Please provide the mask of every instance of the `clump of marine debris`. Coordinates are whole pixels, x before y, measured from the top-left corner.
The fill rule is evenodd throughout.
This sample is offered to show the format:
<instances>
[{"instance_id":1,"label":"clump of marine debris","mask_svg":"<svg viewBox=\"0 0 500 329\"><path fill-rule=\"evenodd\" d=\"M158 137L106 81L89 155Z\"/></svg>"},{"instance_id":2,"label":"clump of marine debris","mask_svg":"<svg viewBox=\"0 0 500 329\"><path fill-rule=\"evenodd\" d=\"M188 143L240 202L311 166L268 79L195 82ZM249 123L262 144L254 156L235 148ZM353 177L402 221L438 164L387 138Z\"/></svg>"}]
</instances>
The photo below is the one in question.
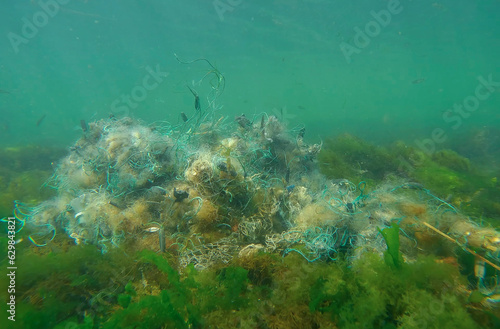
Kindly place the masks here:
<instances>
[{"instance_id":1,"label":"clump of marine debris","mask_svg":"<svg viewBox=\"0 0 500 329\"><path fill-rule=\"evenodd\" d=\"M181 123L176 125L161 123L147 125L131 118L111 118L82 124L84 134L71 148L68 155L59 162L53 175L46 185L56 190L57 196L33 207L18 201L14 212L17 219L29 233L29 240L38 247L46 246L58 234L67 234L77 244L96 245L103 254L116 247L128 250L148 250L175 255L180 271L191 264L199 270L230 263L234 257L243 258L265 253L286 257L291 253L299 255L309 262L332 261L341 258L353 263L365 253L374 253L386 258L391 246L390 230L395 230L401 259L392 252L392 263L397 266L399 262L412 262L421 253L432 253L436 242L450 254L457 247L474 255L477 269L478 285L484 303L495 305L499 293L497 285L484 281L485 267L498 271L500 233L491 228L480 226L458 211L453 205L434 195L422 185L394 177L375 186L368 186L366 182L352 182L342 177L328 179L319 172L317 157L322 144L308 144L304 141L305 127L289 129L276 117L265 113L249 118L243 115L230 122L198 107L195 115L190 118L183 114Z\"/></svg>"}]
</instances>

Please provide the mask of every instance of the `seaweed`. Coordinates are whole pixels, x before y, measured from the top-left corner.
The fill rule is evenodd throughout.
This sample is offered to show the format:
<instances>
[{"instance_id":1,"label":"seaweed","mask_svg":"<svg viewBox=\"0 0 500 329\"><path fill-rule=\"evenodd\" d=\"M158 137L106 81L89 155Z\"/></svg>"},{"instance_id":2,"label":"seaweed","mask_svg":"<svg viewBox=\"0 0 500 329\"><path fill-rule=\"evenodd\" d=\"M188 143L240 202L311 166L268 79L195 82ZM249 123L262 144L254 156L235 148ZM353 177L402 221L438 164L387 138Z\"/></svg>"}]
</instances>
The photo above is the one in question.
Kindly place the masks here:
<instances>
[{"instance_id":1,"label":"seaweed","mask_svg":"<svg viewBox=\"0 0 500 329\"><path fill-rule=\"evenodd\" d=\"M359 181L364 180L369 182L382 180L387 175L397 171L398 167L397 157L392 154L385 148L376 146L346 133L335 138L326 140L318 157L320 168L323 174L330 178L343 178L352 181Z\"/></svg>"},{"instance_id":2,"label":"seaweed","mask_svg":"<svg viewBox=\"0 0 500 329\"><path fill-rule=\"evenodd\" d=\"M11 214L14 206L14 200L22 199L34 203L47 199L53 195L55 192L47 189L40 189L45 180L51 176L53 170L51 163L57 160L64 154L64 150L55 148L35 146L23 146L25 147L5 148L0 148L0 159L2 159L0 166L0 201L0 218Z\"/></svg>"},{"instance_id":3,"label":"seaweed","mask_svg":"<svg viewBox=\"0 0 500 329\"><path fill-rule=\"evenodd\" d=\"M131 282L129 282L125 287L125 293L120 294L117 296L117 300L118 304L124 308L127 308L130 304L133 296L134 298L137 294L133 287Z\"/></svg>"},{"instance_id":4,"label":"seaweed","mask_svg":"<svg viewBox=\"0 0 500 329\"><path fill-rule=\"evenodd\" d=\"M235 310L239 309L248 305L248 299L244 297L248 283L248 271L240 267L228 267L223 269L218 277L221 283L220 300L220 305L225 309L230 310L234 309Z\"/></svg>"},{"instance_id":5,"label":"seaweed","mask_svg":"<svg viewBox=\"0 0 500 329\"><path fill-rule=\"evenodd\" d=\"M447 264L437 263L433 257L422 257L412 264L408 264L399 271L395 271L374 254L366 254L350 268L345 268L341 274L335 272L317 279L310 289L310 301L309 306L312 312L317 312L329 315L334 322L341 328L440 328L444 327L463 328L479 328L463 306L466 297L457 293L452 286L456 284L460 284L458 270Z\"/></svg>"},{"instance_id":6,"label":"seaweed","mask_svg":"<svg viewBox=\"0 0 500 329\"><path fill-rule=\"evenodd\" d=\"M171 295L167 290L163 290L159 296L143 296L139 301L132 303L125 309L115 312L112 317L103 324L102 328L159 328L167 324L177 328L190 328L189 322L184 319L175 301L172 300Z\"/></svg>"},{"instance_id":7,"label":"seaweed","mask_svg":"<svg viewBox=\"0 0 500 329\"><path fill-rule=\"evenodd\" d=\"M421 184L438 196L449 201L467 214L473 216L499 219L500 204L497 200L500 196L500 187L497 181L496 173L489 173L479 169L478 164L450 149L444 149L431 153L424 152L403 142L397 142L390 146L376 146L353 136L345 134L334 138L327 139L318 157L321 172L329 178L334 179L344 178L354 182L365 180L371 185L376 185L388 177L398 176ZM495 226L500 225L497 220Z\"/></svg>"},{"instance_id":8,"label":"seaweed","mask_svg":"<svg viewBox=\"0 0 500 329\"><path fill-rule=\"evenodd\" d=\"M456 152L452 150L448 149L444 149L433 153L431 158L435 162L440 165L448 168L458 172L467 172L471 170L471 165L470 160L460 155Z\"/></svg>"},{"instance_id":9,"label":"seaweed","mask_svg":"<svg viewBox=\"0 0 500 329\"><path fill-rule=\"evenodd\" d=\"M197 328L201 327L201 319L199 314L192 301L193 297L189 284L189 280L181 281L179 274L170 265L167 260L160 255L148 250L144 250L139 254L141 261L152 263L161 271L167 275L168 279L168 285L166 289L161 290L160 295L142 296L136 301L130 302L130 299L122 296L121 300L126 306L122 305L123 309L116 312L103 324L103 328L158 328L166 325L170 325L176 328ZM130 298L135 293L129 282L125 288Z\"/></svg>"},{"instance_id":10,"label":"seaweed","mask_svg":"<svg viewBox=\"0 0 500 329\"><path fill-rule=\"evenodd\" d=\"M400 269L404 261L399 249L400 244L399 237L399 226L394 220L391 224L391 227L385 228L382 230L379 229L379 231L382 235L387 245L387 249L384 255L384 259L387 265L393 268Z\"/></svg>"},{"instance_id":11,"label":"seaweed","mask_svg":"<svg viewBox=\"0 0 500 329\"><path fill-rule=\"evenodd\" d=\"M29 272L18 278L21 299L18 304L18 316L24 328L121 328L198 328L207 327L230 328L239 327L314 328L335 326L345 328L437 328L452 325L457 328L478 328L477 324L464 306L468 302L468 295L462 293L465 281L454 266L437 261L435 257L421 257L412 263L406 263L397 270L391 266L399 253L391 252L389 265L374 253L365 253L351 265L346 261L309 263L297 254L290 254L280 261L265 254L256 254L237 261L236 264L248 264L247 268L234 265L198 271L191 264L180 274L173 266L168 256L144 250L132 258L112 250L104 256L93 246L73 246L43 255L33 254L31 250L23 252L21 265ZM388 249L397 250L396 240L397 226L393 225L381 232L392 232L387 239ZM474 316L486 326L495 322L495 316L481 313ZM144 273L148 283L142 283L140 272ZM128 268L132 273L122 272Z\"/></svg>"},{"instance_id":12,"label":"seaweed","mask_svg":"<svg viewBox=\"0 0 500 329\"><path fill-rule=\"evenodd\" d=\"M59 323L72 319L81 319L81 313L84 309L94 318L99 318L109 311L108 305L116 303L117 295L120 291L120 281L129 278L127 272L134 269L133 261L119 250L115 250L105 255L101 254L95 246L71 246L71 239L57 238L54 242L52 248L40 254L43 250L36 247L26 248L27 243L23 242L16 247L16 265L20 270L16 274L17 317L23 328L52 328ZM2 285L5 279L1 277Z\"/></svg>"}]
</instances>

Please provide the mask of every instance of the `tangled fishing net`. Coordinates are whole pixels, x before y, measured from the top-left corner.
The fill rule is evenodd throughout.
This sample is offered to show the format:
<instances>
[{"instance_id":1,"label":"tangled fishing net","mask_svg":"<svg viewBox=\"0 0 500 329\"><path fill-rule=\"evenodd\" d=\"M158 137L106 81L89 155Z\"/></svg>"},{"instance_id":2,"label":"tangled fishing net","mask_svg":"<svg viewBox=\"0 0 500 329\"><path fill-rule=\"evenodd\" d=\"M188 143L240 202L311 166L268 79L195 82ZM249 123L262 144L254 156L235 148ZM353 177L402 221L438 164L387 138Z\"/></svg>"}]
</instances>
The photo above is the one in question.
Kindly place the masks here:
<instances>
[{"instance_id":1,"label":"tangled fishing net","mask_svg":"<svg viewBox=\"0 0 500 329\"><path fill-rule=\"evenodd\" d=\"M89 124L80 138L61 161L47 185L57 191L57 196L36 206L16 203L14 215L30 233L29 238L36 246L45 246L60 232L64 232L78 244L95 244L104 252L114 247L147 248L177 255L181 268L191 264L200 269L230 262L234 256L246 257L258 252L277 253L283 256L298 253L308 261L333 261L342 256L354 260L367 251L383 255L387 248L381 230L396 222L400 230L400 249L405 261L411 261L420 252L430 252L429 241L444 235L449 243L474 253L493 266L500 260L500 233L472 222L451 205L420 185L399 179L388 180L378 186L369 186L364 182L351 182L345 179L327 180L317 169L316 157L321 148L320 144L308 145L303 139L305 130L301 127L289 130L276 116L260 115L250 119L242 115L233 122L200 113L176 126L164 123L147 125L130 118L100 120Z\"/></svg>"}]
</instances>

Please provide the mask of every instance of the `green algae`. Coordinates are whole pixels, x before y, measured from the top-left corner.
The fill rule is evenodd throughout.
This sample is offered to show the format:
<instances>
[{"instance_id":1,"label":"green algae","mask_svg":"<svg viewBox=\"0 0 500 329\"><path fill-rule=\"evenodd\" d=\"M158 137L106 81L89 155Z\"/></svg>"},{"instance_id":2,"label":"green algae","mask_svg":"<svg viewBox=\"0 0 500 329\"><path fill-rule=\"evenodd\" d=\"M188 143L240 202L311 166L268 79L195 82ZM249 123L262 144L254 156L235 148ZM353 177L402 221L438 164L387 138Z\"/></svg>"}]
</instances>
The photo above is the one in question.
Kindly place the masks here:
<instances>
[{"instance_id":1,"label":"green algae","mask_svg":"<svg viewBox=\"0 0 500 329\"><path fill-rule=\"evenodd\" d=\"M453 170L457 172L467 172L471 170L471 164L470 160L460 155L456 152L452 150L448 149L437 151L432 154L431 159L436 163L441 166L446 167Z\"/></svg>"},{"instance_id":2,"label":"green algae","mask_svg":"<svg viewBox=\"0 0 500 329\"><path fill-rule=\"evenodd\" d=\"M14 207L14 200L22 200L29 203L36 203L47 199L53 195L53 191L46 189L41 189L42 184L51 176L53 170L52 163L57 160L64 154L64 150L52 148L33 146L24 146L26 147L8 148L0 149L0 158L2 161L0 164L0 218L11 215Z\"/></svg>"},{"instance_id":3,"label":"green algae","mask_svg":"<svg viewBox=\"0 0 500 329\"><path fill-rule=\"evenodd\" d=\"M464 328L481 328L474 321L463 306L465 302L465 297L456 294L452 287L459 283L459 276L455 269L448 265L436 263L432 257L421 258L414 263L403 266L400 271L394 271L377 256L372 254L367 254L354 264L352 268L346 269L341 278L337 275L327 275L316 280L310 291L311 296L310 309L314 311L330 315L333 321L343 328L441 328L445 327Z\"/></svg>"},{"instance_id":4,"label":"green algae","mask_svg":"<svg viewBox=\"0 0 500 329\"><path fill-rule=\"evenodd\" d=\"M118 295L117 300L118 303L121 307L126 308L129 306L133 296L134 298L137 294L133 287L131 282L129 282L125 287L125 292L121 294Z\"/></svg>"},{"instance_id":5,"label":"green algae","mask_svg":"<svg viewBox=\"0 0 500 329\"><path fill-rule=\"evenodd\" d=\"M500 207L500 185L497 178L499 173L482 171L479 166L465 157L452 150L444 149L429 154L414 147L401 142L385 147L373 145L350 135L341 135L326 140L318 157L321 172L331 179L347 179L353 182L366 181L371 185L375 185L387 178L395 175L421 184L435 195L450 202L459 209L468 215L485 218L495 218L498 223L493 226L498 226Z\"/></svg>"},{"instance_id":6,"label":"green algae","mask_svg":"<svg viewBox=\"0 0 500 329\"><path fill-rule=\"evenodd\" d=\"M399 226L396 222L392 222L390 227L384 229L379 231L382 235L387 245L387 249L384 254L384 258L387 265L394 268L399 269L401 268L404 261L399 249L400 244L399 237Z\"/></svg>"},{"instance_id":7,"label":"green algae","mask_svg":"<svg viewBox=\"0 0 500 329\"><path fill-rule=\"evenodd\" d=\"M385 148L376 146L346 133L335 138L327 139L318 157L322 173L333 178L343 178L348 179L354 182L364 181L376 181L384 178L387 174L397 171L398 165L393 155Z\"/></svg>"},{"instance_id":8,"label":"green algae","mask_svg":"<svg viewBox=\"0 0 500 329\"><path fill-rule=\"evenodd\" d=\"M421 328L424 323L429 328L453 326L457 328L480 328L479 322L487 326L496 318L485 313L471 315L467 309L468 295L463 293L466 282L456 267L438 262L434 257L421 257L411 263L401 263L397 271L376 254L367 253L353 263L345 261L309 263L296 253L283 258L276 258L266 253L256 254L255 258L235 259L232 264L199 271L190 265L181 274L176 270L170 256L145 250L132 257L122 250L113 250L103 255L93 246L66 246L59 240L54 242L61 247L40 255L39 248L20 248L19 266L27 270L18 277L18 318L24 328L64 328L65 324L77 328L159 328L163 327L188 328L209 328L260 327L283 328ZM395 248L392 237L387 240L391 248ZM397 232L394 226L385 230ZM263 272L262 276L254 272Z\"/></svg>"}]
</instances>

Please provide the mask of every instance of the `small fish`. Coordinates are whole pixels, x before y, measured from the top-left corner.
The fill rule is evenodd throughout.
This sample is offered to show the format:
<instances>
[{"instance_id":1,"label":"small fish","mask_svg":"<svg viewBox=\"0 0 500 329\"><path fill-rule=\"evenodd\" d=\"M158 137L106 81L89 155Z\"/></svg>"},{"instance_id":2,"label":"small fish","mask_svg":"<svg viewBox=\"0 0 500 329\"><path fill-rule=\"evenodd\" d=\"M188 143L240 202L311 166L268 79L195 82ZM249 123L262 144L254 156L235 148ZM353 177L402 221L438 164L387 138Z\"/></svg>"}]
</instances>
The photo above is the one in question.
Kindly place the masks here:
<instances>
[{"instance_id":1,"label":"small fish","mask_svg":"<svg viewBox=\"0 0 500 329\"><path fill-rule=\"evenodd\" d=\"M85 120L81 119L83 120L80 120L80 123L82 130L84 133L88 131L88 126Z\"/></svg>"},{"instance_id":2,"label":"small fish","mask_svg":"<svg viewBox=\"0 0 500 329\"><path fill-rule=\"evenodd\" d=\"M265 124L265 120L264 122L265 118L263 114L262 116L260 126L261 131L263 128L264 130Z\"/></svg>"},{"instance_id":3,"label":"small fish","mask_svg":"<svg viewBox=\"0 0 500 329\"><path fill-rule=\"evenodd\" d=\"M36 125L36 127L39 127L45 118L46 116L46 114L44 114L37 120Z\"/></svg>"},{"instance_id":4,"label":"small fish","mask_svg":"<svg viewBox=\"0 0 500 329\"><path fill-rule=\"evenodd\" d=\"M12 94L9 92L4 90L0 90L0 94Z\"/></svg>"},{"instance_id":5,"label":"small fish","mask_svg":"<svg viewBox=\"0 0 500 329\"><path fill-rule=\"evenodd\" d=\"M240 127L245 128L250 127L252 124L250 120L243 114L241 116L237 116L236 115L235 120L240 126Z\"/></svg>"},{"instance_id":6,"label":"small fish","mask_svg":"<svg viewBox=\"0 0 500 329\"><path fill-rule=\"evenodd\" d=\"M413 79L412 84L418 84L422 83L426 81L426 78L420 78L418 79L414 80Z\"/></svg>"},{"instance_id":7,"label":"small fish","mask_svg":"<svg viewBox=\"0 0 500 329\"><path fill-rule=\"evenodd\" d=\"M199 97L197 93L191 88L187 85L187 86L191 92L194 96L195 97L195 101L194 105L196 110L199 111L201 111L201 106Z\"/></svg>"},{"instance_id":8,"label":"small fish","mask_svg":"<svg viewBox=\"0 0 500 329\"><path fill-rule=\"evenodd\" d=\"M180 113L180 114L183 121L186 122L188 121L188 119L187 115L183 112Z\"/></svg>"},{"instance_id":9,"label":"small fish","mask_svg":"<svg viewBox=\"0 0 500 329\"><path fill-rule=\"evenodd\" d=\"M146 232L152 233L160 231L160 228L155 226L152 226L154 227L150 227L143 230Z\"/></svg>"}]
</instances>

